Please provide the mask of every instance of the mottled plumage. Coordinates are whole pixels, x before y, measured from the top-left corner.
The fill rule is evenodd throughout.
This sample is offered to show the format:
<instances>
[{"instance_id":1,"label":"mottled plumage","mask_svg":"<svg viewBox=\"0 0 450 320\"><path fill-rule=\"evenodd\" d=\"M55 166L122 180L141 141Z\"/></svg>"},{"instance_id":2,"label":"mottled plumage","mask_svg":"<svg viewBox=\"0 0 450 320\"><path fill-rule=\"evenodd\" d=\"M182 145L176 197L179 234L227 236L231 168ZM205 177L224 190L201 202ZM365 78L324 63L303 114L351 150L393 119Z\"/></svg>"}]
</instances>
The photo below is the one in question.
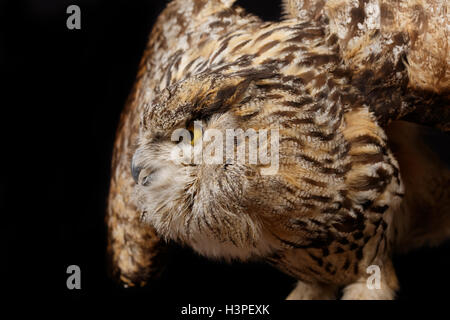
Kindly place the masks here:
<instances>
[{"instance_id":1,"label":"mottled plumage","mask_svg":"<svg viewBox=\"0 0 450 320\"><path fill-rule=\"evenodd\" d=\"M263 259L301 281L289 298L334 298L338 288L344 288L343 298L394 298L397 282L390 258L396 242L402 243L394 224L396 212L410 213L401 202L406 193L401 176L402 170L392 152L384 128L393 120L407 117L445 130L449 129L449 94L450 82L448 40L448 10L446 2L438 0L396 1L368 0L284 1L284 19L278 22L265 22L234 5L232 0L193 1L172 1L158 18L143 57L136 84L122 117L116 140L107 221L109 229L109 249L114 273L127 285L142 284L154 270L162 244L157 237L174 240L189 245L203 255L228 259ZM170 161L170 154L177 145L169 139L175 129L188 127L196 120L203 120L204 129L279 129L280 166L277 174L263 175L260 164L190 164ZM382 290L368 290L366 267L374 264L381 267ZM134 181L130 169L132 161L133 165Z\"/></svg>"}]
</instances>

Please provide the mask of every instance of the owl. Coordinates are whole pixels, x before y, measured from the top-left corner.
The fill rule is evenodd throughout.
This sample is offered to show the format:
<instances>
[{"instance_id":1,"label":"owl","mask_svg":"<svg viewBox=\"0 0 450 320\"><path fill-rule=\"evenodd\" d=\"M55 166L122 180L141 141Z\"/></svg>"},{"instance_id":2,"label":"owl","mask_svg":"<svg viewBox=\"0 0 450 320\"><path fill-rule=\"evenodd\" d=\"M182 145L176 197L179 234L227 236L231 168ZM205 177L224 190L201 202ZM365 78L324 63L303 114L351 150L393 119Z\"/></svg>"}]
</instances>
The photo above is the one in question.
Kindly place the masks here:
<instances>
[{"instance_id":1,"label":"owl","mask_svg":"<svg viewBox=\"0 0 450 320\"><path fill-rule=\"evenodd\" d=\"M449 98L450 87L449 14L447 0L284 0L282 20L268 22L246 12L231 0L174 0L167 5L154 26L142 59L134 88L122 114L114 147L111 182L106 221L108 228L108 251L113 275L126 286L143 285L160 270L165 240L178 242L211 259L265 261L299 281L289 299L394 299L398 283L391 259L393 252L442 241L450 235L450 170L421 143L418 126L399 120L403 119L448 131L450 127ZM214 142L230 141L222 147L227 150L212 149L213 161L193 161L188 155L203 159ZM272 155L269 162L254 158L255 150L250 148L252 141ZM375 266L379 271L379 286L375 290L368 285L369 270ZM230 133L245 133L228 139ZM213 131L215 139L205 137Z\"/></svg>"}]
</instances>

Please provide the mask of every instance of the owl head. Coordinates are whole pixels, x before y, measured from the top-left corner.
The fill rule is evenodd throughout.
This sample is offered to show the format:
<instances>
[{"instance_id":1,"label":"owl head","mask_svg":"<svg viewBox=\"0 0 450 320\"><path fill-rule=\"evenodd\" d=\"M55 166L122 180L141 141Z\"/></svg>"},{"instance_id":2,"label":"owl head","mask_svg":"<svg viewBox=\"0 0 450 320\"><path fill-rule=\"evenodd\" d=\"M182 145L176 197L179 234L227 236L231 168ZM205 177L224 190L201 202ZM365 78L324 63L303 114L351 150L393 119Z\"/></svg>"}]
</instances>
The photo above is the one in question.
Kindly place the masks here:
<instances>
[{"instance_id":1,"label":"owl head","mask_svg":"<svg viewBox=\"0 0 450 320\"><path fill-rule=\"evenodd\" d=\"M262 105L267 102L262 86L268 81L275 81L277 76L266 70L253 70L249 72L226 75L215 73L197 75L176 83L160 92L142 114L137 148L133 156L131 169L135 183L135 201L141 213L141 220L152 225L162 237L188 244L201 253L211 256L224 256L236 258L247 258L254 253L271 250L265 240L264 213L283 209L277 194L280 190L278 175L279 165L279 125L268 117L265 122L253 117L260 114Z\"/></svg>"},{"instance_id":2,"label":"owl head","mask_svg":"<svg viewBox=\"0 0 450 320\"><path fill-rule=\"evenodd\" d=\"M223 251L230 257L245 258L255 251L268 250L262 242L263 224L255 210L262 192L260 181L264 172L271 168L266 159L263 163L254 157L258 150L251 150L247 144L257 142L262 130L265 135L264 145L270 151L270 132L259 126L254 126L247 120L256 112L258 107L254 100L255 81L273 76L269 73L259 71L246 76L238 75L202 74L181 81L161 91L142 114L137 148L133 156L131 169L135 183L135 201L141 212L141 220L152 225L163 238L186 243L201 253L216 256L223 256Z\"/></svg>"}]
</instances>

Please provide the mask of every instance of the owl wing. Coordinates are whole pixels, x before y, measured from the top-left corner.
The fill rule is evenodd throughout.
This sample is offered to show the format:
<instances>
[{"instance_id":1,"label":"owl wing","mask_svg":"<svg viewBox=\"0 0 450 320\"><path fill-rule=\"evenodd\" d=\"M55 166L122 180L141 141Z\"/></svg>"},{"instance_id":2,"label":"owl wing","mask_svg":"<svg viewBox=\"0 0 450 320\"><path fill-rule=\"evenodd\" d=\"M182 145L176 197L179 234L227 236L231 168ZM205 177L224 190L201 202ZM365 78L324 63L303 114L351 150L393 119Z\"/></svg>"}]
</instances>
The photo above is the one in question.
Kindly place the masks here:
<instances>
[{"instance_id":1,"label":"owl wing","mask_svg":"<svg viewBox=\"0 0 450 320\"><path fill-rule=\"evenodd\" d=\"M385 0L350 1L346 0L283 0L285 14L290 18L321 20L328 25L330 34L335 34L339 40L342 61L352 73L352 86L357 88L365 98L370 109L376 116L380 124L384 126L392 120L405 118L411 121L440 128L445 131L450 131L450 52L449 48L450 38L450 13L448 0L391 1Z\"/></svg>"}]
</instances>

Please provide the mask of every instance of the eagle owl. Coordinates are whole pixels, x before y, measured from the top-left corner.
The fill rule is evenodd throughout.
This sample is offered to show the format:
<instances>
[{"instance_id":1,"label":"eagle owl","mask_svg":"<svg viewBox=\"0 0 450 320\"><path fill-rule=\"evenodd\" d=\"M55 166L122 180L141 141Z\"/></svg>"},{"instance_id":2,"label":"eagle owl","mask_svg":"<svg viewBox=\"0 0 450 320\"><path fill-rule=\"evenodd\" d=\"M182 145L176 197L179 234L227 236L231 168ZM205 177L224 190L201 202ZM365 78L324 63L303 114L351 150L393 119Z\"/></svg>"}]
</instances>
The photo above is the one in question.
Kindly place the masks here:
<instances>
[{"instance_id":1,"label":"eagle owl","mask_svg":"<svg viewBox=\"0 0 450 320\"><path fill-rule=\"evenodd\" d=\"M450 126L449 105L450 71L448 5L446 0L283 0L284 16L279 22L268 22L246 12L231 0L175 0L169 3L156 22L143 56L135 85L121 117L114 149L108 212L108 248L113 274L128 286L141 285L159 269L162 241L169 239L189 246L204 256L225 259L262 259L299 280L289 299L334 299L342 289L342 299L393 299L398 285L391 259L392 252L445 239L450 233L449 170L436 160L426 173L418 168L429 160L417 142L416 127L395 120L406 119L448 131ZM209 130L277 130L278 168L270 174L264 174L265 164L231 161L212 163L196 163L174 160L173 153L184 141L171 139L174 130L191 128L197 122L201 122L201 130L188 140ZM379 266L381 288L371 291L367 285L367 267ZM437 193L424 190L423 176L430 176ZM428 194L428 201L418 210L416 195ZM434 230L426 230L420 222L434 218ZM406 140L408 148L399 147L394 156L394 146Z\"/></svg>"}]
</instances>

